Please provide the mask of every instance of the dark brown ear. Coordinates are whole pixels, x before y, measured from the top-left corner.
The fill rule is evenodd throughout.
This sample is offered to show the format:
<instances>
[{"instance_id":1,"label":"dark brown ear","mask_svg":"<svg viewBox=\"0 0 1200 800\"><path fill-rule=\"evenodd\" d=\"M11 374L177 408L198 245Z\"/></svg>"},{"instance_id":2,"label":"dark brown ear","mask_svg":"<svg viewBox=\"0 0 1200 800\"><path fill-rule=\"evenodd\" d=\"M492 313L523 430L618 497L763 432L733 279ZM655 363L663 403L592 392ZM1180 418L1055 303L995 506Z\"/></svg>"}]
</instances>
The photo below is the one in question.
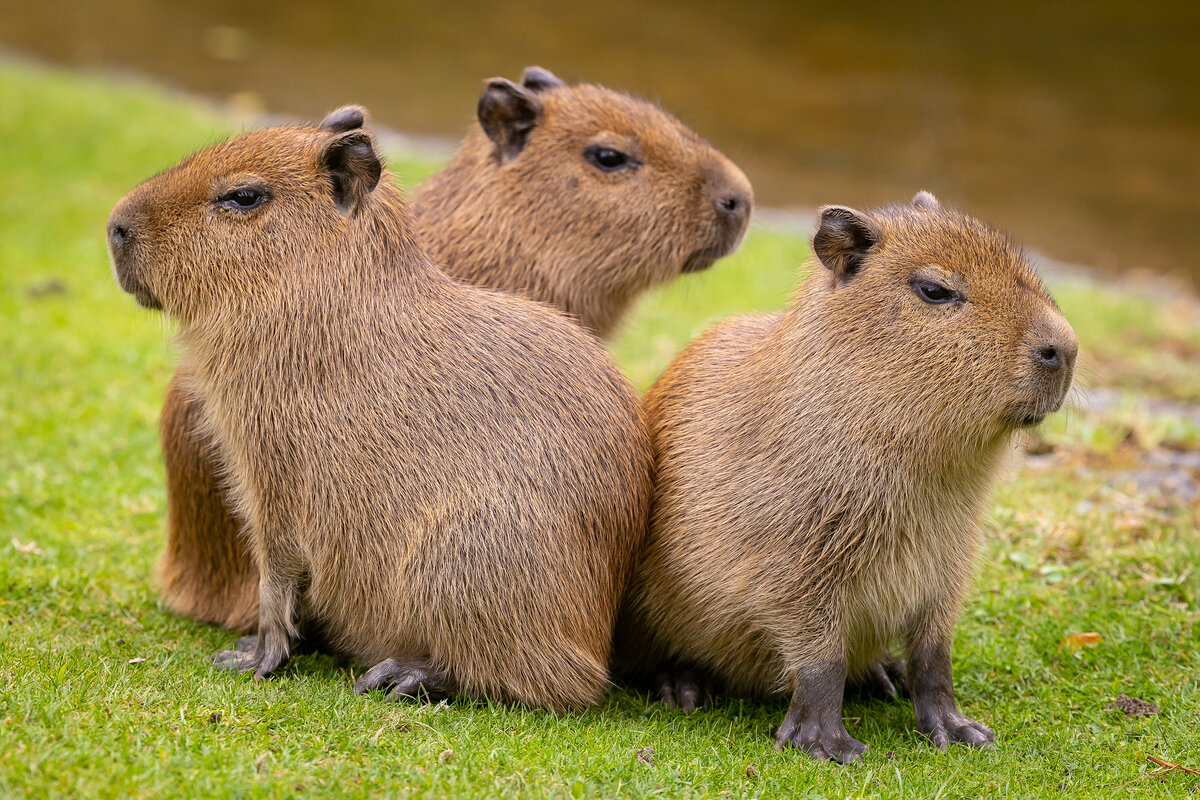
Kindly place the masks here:
<instances>
[{"instance_id":1,"label":"dark brown ear","mask_svg":"<svg viewBox=\"0 0 1200 800\"><path fill-rule=\"evenodd\" d=\"M876 226L867 216L851 208L840 206L825 206L820 209L820 222L813 241L813 249L821 263L828 268L839 282L850 279L859 271L868 252L877 243L879 236Z\"/></svg>"},{"instance_id":2,"label":"dark brown ear","mask_svg":"<svg viewBox=\"0 0 1200 800\"><path fill-rule=\"evenodd\" d=\"M524 148L528 134L535 128L541 119L543 108L541 102L532 91L503 78L493 78L485 82L485 90L478 103L478 119L484 131L497 147L497 152L502 161L510 162L516 159Z\"/></svg>"},{"instance_id":3,"label":"dark brown ear","mask_svg":"<svg viewBox=\"0 0 1200 800\"><path fill-rule=\"evenodd\" d=\"M332 133L342 133L363 128L368 117L367 111L364 107L356 105L348 105L330 112L320 123L319 128Z\"/></svg>"},{"instance_id":4,"label":"dark brown ear","mask_svg":"<svg viewBox=\"0 0 1200 800\"><path fill-rule=\"evenodd\" d=\"M378 184L382 171L382 165L375 151L372 139L366 132L353 130L329 140L320 154L320 165L331 181L334 202L343 213L351 212Z\"/></svg>"},{"instance_id":5,"label":"dark brown ear","mask_svg":"<svg viewBox=\"0 0 1200 800\"><path fill-rule=\"evenodd\" d=\"M940 210L941 206L936 197L930 192L922 190L915 195L912 200L912 206L926 210Z\"/></svg>"},{"instance_id":6,"label":"dark brown ear","mask_svg":"<svg viewBox=\"0 0 1200 800\"><path fill-rule=\"evenodd\" d=\"M537 66L529 66L524 71L522 77L522 85L535 92L540 92L548 89L566 86L565 82L547 70Z\"/></svg>"}]
</instances>

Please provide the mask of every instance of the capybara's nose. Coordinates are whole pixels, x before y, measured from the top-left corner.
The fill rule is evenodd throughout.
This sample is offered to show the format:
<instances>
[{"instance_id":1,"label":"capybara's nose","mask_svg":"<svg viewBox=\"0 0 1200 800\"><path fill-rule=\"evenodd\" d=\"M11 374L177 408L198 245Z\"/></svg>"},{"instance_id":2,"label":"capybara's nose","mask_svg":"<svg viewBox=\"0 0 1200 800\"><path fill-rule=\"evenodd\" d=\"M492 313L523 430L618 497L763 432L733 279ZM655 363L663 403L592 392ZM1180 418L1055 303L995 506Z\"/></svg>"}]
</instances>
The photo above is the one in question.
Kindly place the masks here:
<instances>
[{"instance_id":1,"label":"capybara's nose","mask_svg":"<svg viewBox=\"0 0 1200 800\"><path fill-rule=\"evenodd\" d=\"M108 237L110 248L113 253L117 252L133 237L134 231L132 223L123 218L115 218L110 220L108 228Z\"/></svg>"},{"instance_id":2,"label":"capybara's nose","mask_svg":"<svg viewBox=\"0 0 1200 800\"><path fill-rule=\"evenodd\" d=\"M753 205L753 191L749 181L741 170L727 159L720 157L717 162L711 166L708 176L708 191L719 222L728 232L738 235L743 231L749 219Z\"/></svg>"},{"instance_id":3,"label":"capybara's nose","mask_svg":"<svg viewBox=\"0 0 1200 800\"><path fill-rule=\"evenodd\" d=\"M1042 342L1033 349L1033 359L1038 366L1050 372L1064 371L1068 374L1072 373L1078 350L1078 342L1073 336Z\"/></svg>"},{"instance_id":4,"label":"capybara's nose","mask_svg":"<svg viewBox=\"0 0 1200 800\"><path fill-rule=\"evenodd\" d=\"M746 195L738 192L728 192L718 196L715 201L718 213L726 217L738 219L744 218L749 212L751 201Z\"/></svg>"}]
</instances>

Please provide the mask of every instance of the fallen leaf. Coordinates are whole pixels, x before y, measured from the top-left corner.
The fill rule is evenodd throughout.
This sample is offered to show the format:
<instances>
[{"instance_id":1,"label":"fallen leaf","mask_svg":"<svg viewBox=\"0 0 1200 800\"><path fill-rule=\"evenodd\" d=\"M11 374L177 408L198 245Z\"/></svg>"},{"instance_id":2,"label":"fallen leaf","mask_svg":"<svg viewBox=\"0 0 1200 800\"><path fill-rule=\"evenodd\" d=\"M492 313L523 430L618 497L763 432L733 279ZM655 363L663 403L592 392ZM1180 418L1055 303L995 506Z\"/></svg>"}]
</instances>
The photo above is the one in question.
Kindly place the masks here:
<instances>
[{"instance_id":1,"label":"fallen leaf","mask_svg":"<svg viewBox=\"0 0 1200 800\"><path fill-rule=\"evenodd\" d=\"M25 553L31 553L35 555L42 555L43 551L37 546L36 542L32 541L26 544L22 544L14 535L11 540L12 545L18 552Z\"/></svg>"},{"instance_id":2,"label":"fallen leaf","mask_svg":"<svg viewBox=\"0 0 1200 800\"><path fill-rule=\"evenodd\" d=\"M755 767L751 765L746 767L746 773L747 777L753 778L757 777L759 773Z\"/></svg>"},{"instance_id":3,"label":"fallen leaf","mask_svg":"<svg viewBox=\"0 0 1200 800\"><path fill-rule=\"evenodd\" d=\"M127 663L130 664L137 664L144 663L147 659L143 657L134 657L136 658L129 659Z\"/></svg>"},{"instance_id":4,"label":"fallen leaf","mask_svg":"<svg viewBox=\"0 0 1200 800\"><path fill-rule=\"evenodd\" d=\"M1196 775L1200 775L1200 771L1177 764L1165 761L1152 756L1147 756L1147 759L1163 767L1178 770Z\"/></svg>"},{"instance_id":5,"label":"fallen leaf","mask_svg":"<svg viewBox=\"0 0 1200 800\"><path fill-rule=\"evenodd\" d=\"M637 760L642 763L652 766L656 765L655 755L655 751L653 747L647 746L636 751Z\"/></svg>"},{"instance_id":6,"label":"fallen leaf","mask_svg":"<svg viewBox=\"0 0 1200 800\"><path fill-rule=\"evenodd\" d=\"M448 748L439 753L439 762L445 763L452 762L454 754L452 749Z\"/></svg>"},{"instance_id":7,"label":"fallen leaf","mask_svg":"<svg viewBox=\"0 0 1200 800\"><path fill-rule=\"evenodd\" d=\"M1080 650L1085 647L1093 647L1102 643L1103 639L1099 633L1095 632L1081 632L1068 635L1060 642L1060 647L1066 647L1074 651Z\"/></svg>"}]
</instances>

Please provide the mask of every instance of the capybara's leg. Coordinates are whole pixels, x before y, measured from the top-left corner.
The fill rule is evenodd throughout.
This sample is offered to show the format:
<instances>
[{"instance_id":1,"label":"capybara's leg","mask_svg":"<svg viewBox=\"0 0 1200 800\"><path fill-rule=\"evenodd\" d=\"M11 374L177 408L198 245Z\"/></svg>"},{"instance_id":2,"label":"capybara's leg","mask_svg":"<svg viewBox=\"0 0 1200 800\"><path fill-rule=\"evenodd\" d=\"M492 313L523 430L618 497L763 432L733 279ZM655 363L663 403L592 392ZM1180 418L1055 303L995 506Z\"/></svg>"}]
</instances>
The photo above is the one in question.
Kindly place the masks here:
<instances>
[{"instance_id":1,"label":"capybara's leg","mask_svg":"<svg viewBox=\"0 0 1200 800\"><path fill-rule=\"evenodd\" d=\"M995 734L989 728L967 717L959 711L954 695L951 662L952 633L931 631L923 625L921 630L910 639L907 678L908 688L912 695L918 730L927 736L935 746L944 752L952 742L980 748L992 746Z\"/></svg>"},{"instance_id":2,"label":"capybara's leg","mask_svg":"<svg viewBox=\"0 0 1200 800\"><path fill-rule=\"evenodd\" d=\"M842 706L847 668L845 660L832 660L799 670L792 700L776 736L776 747L781 748L789 744L808 753L817 761L834 760L844 763L852 763L860 759L867 746L849 735L842 720Z\"/></svg>"},{"instance_id":3,"label":"capybara's leg","mask_svg":"<svg viewBox=\"0 0 1200 800\"><path fill-rule=\"evenodd\" d=\"M219 652L213 659L216 668L240 672L254 671L256 679L264 678L286 663L290 656L291 642L299 636L295 622L299 596L299 582L291 571L272 569L269 552L265 568L260 581L260 609L258 630L253 648L249 650L236 649ZM238 640L237 646L243 644L244 640Z\"/></svg>"}]
</instances>

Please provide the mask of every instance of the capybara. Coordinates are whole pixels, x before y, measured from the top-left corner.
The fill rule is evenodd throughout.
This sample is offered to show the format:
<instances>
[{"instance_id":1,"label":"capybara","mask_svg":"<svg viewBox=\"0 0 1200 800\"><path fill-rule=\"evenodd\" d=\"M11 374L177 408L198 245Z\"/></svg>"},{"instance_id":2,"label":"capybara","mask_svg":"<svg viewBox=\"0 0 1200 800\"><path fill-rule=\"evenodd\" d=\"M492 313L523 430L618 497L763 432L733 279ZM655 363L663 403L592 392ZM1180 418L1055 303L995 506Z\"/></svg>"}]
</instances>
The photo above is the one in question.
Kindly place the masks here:
<instances>
[{"instance_id":1,"label":"capybara","mask_svg":"<svg viewBox=\"0 0 1200 800\"><path fill-rule=\"evenodd\" d=\"M651 483L649 446L636 395L593 336L547 305L460 283L439 271L421 247L411 209L383 169L371 136L351 125L262 129L201 152L135 188L111 213L108 238L117 279L141 303L179 320L184 388L202 401L200 427L213 442L259 574L259 617L254 648L217 654L217 666L266 676L286 662L300 622L317 630L326 645L371 667L356 688L488 698L559 710L595 703L605 691L613 624L635 553L646 530Z\"/></svg>"},{"instance_id":2,"label":"capybara","mask_svg":"<svg viewBox=\"0 0 1200 800\"><path fill-rule=\"evenodd\" d=\"M637 292L687 271L702 269L737 246L747 226L753 200L745 175L724 156L659 108L595 85L568 86L543 68L529 67L519 85L498 77L487 81L478 108L479 123L450 164L416 192L416 227L431 256L446 272L468 282L521 294L552 304L607 337ZM203 415L182 374L170 382L164 402L161 431L167 482L168 540L158 571L166 605L177 613L240 631L252 631L257 620L258 576L227 502L212 445L197 425ZM321 126L342 133L364 125L364 110L351 106L330 113Z\"/></svg>"},{"instance_id":3,"label":"capybara","mask_svg":"<svg viewBox=\"0 0 1200 800\"><path fill-rule=\"evenodd\" d=\"M635 576L620 636L626 656L647 675L661 667L681 671L694 691L697 674L710 676L729 693L761 697L790 695L792 702L775 737L820 759L857 760L865 748L843 726L841 711L845 681L880 667L891 645L903 644L907 655L906 679L919 729L943 750L952 742L985 747L994 733L958 711L951 676L951 637L983 538L978 523L994 478L1016 432L1059 408L1070 385L1078 346L1072 329L1019 250L997 231L921 192L910 204L865 213L839 206L823 208L812 246L821 266L802 284L791 306L776 315L730 319L708 331L681 353L644 399L657 472L651 531Z\"/></svg>"},{"instance_id":4,"label":"capybara","mask_svg":"<svg viewBox=\"0 0 1200 800\"><path fill-rule=\"evenodd\" d=\"M524 295L557 306L605 339L611 335L634 297L651 286L703 269L735 249L747 228L753 202L752 189L744 174L725 156L661 108L596 84L567 85L546 71L533 67L526 70L521 85L499 77L488 80L478 106L478 126L467 135L453 160L419 189L414 200L423 239L447 272L465 281Z\"/></svg>"}]
</instances>

